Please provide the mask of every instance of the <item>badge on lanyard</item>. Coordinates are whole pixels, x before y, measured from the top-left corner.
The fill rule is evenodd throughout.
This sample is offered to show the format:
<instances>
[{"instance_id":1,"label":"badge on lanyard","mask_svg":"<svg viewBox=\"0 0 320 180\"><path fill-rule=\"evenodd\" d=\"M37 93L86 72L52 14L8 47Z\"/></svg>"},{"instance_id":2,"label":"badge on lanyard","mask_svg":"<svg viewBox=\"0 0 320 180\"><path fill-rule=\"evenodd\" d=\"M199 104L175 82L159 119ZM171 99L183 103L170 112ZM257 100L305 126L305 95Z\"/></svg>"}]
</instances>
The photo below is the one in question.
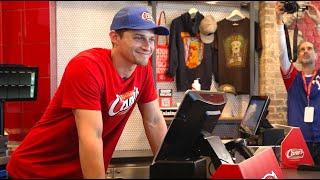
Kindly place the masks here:
<instances>
[{"instance_id":1,"label":"badge on lanyard","mask_svg":"<svg viewBox=\"0 0 320 180\"><path fill-rule=\"evenodd\" d=\"M312 123L313 122L314 114L314 107L308 106L309 107L305 107L304 116L304 122L308 123Z\"/></svg>"},{"instance_id":2,"label":"badge on lanyard","mask_svg":"<svg viewBox=\"0 0 320 180\"><path fill-rule=\"evenodd\" d=\"M316 74L316 70L315 72L314 70L313 75L308 85L307 86L306 81L304 73L302 71L302 75L304 86L304 88L306 92L307 97L308 105L309 106L305 107L304 116L304 122L308 123L312 123L314 118L314 107L310 106L310 93L312 84L312 80L313 80Z\"/></svg>"}]
</instances>

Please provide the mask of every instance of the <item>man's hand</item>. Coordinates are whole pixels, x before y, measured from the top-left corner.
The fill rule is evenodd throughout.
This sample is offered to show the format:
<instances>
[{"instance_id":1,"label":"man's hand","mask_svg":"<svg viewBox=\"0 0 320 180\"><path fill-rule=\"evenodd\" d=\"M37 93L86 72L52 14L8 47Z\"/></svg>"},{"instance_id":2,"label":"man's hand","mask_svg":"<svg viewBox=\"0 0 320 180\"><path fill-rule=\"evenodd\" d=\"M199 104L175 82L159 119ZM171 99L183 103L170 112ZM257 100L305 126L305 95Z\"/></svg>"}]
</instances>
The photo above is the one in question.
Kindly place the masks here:
<instances>
[{"instance_id":1,"label":"man's hand","mask_svg":"<svg viewBox=\"0 0 320 180\"><path fill-rule=\"evenodd\" d=\"M314 21L316 25L320 24L320 12L316 6L312 4L309 4L308 6L308 10L306 10L306 12L310 18Z\"/></svg>"},{"instance_id":2,"label":"man's hand","mask_svg":"<svg viewBox=\"0 0 320 180\"><path fill-rule=\"evenodd\" d=\"M283 15L284 13L283 8L283 4L277 1L275 8L276 12L276 20L278 25L284 24L283 23Z\"/></svg>"}]
</instances>

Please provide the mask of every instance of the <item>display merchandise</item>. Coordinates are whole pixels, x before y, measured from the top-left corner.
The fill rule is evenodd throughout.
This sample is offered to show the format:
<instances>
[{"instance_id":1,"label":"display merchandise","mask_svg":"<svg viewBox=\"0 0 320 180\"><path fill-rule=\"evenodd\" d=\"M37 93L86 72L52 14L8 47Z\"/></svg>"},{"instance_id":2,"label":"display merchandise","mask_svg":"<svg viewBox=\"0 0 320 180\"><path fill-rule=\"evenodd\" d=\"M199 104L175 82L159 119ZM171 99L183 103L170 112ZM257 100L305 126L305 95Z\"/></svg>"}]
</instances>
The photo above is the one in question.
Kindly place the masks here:
<instances>
[{"instance_id":1,"label":"display merchandise","mask_svg":"<svg viewBox=\"0 0 320 180\"><path fill-rule=\"evenodd\" d=\"M156 48L156 76L157 82L170 82L174 81L174 78L171 77L166 74L169 64L168 49L169 39L168 35L164 36L161 36L157 35ZM157 24L160 25L163 23L164 26L166 23L166 18L165 11L161 11L159 17ZM163 38L165 39L164 43L159 43L161 42L159 38Z\"/></svg>"},{"instance_id":2,"label":"display merchandise","mask_svg":"<svg viewBox=\"0 0 320 180\"><path fill-rule=\"evenodd\" d=\"M217 27L217 23L213 16L212 15L208 15L203 18L203 19L200 23L199 29L201 41L206 44L209 44L213 42L214 40L214 32L216 31Z\"/></svg>"},{"instance_id":3,"label":"display merchandise","mask_svg":"<svg viewBox=\"0 0 320 180\"><path fill-rule=\"evenodd\" d=\"M218 53L217 72L215 79L219 84L230 84L234 86L238 94L250 94L250 61L251 61L249 53L250 53L250 32L250 22L249 18L245 18L240 19L236 20L232 20L224 19L218 22L218 25L216 33L216 39L214 42L215 49ZM261 50L261 43L259 30L257 22L255 25L255 49L259 51Z\"/></svg>"},{"instance_id":4,"label":"display merchandise","mask_svg":"<svg viewBox=\"0 0 320 180\"><path fill-rule=\"evenodd\" d=\"M192 84L195 78L200 78L201 88L204 90L209 90L212 83L212 76L214 73L214 65L213 48L211 44L205 44L201 41L199 32L199 28L200 24L204 17L198 10L193 17L187 12L176 18L172 20L170 28L169 45L169 65L168 74L173 77L176 77L176 85L177 91L185 91L192 88L191 87Z\"/></svg>"}]
</instances>

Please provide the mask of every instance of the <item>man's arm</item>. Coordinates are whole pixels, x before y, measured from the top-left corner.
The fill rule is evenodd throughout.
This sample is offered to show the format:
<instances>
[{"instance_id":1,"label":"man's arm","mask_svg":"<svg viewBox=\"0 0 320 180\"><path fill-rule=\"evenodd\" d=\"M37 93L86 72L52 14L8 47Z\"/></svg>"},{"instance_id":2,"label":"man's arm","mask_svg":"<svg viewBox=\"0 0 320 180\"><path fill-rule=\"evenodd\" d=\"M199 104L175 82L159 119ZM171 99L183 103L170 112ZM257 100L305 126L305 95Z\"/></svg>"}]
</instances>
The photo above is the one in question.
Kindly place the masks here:
<instances>
[{"instance_id":1,"label":"man's arm","mask_svg":"<svg viewBox=\"0 0 320 180\"><path fill-rule=\"evenodd\" d=\"M291 65L291 64L288 57L287 47L286 42L284 29L284 25L282 21L283 17L283 13L284 13L282 9L283 7L283 5L278 2L277 3L275 8L276 10L276 19L278 27L277 28L278 33L279 37L279 47L280 57L279 55L281 69L284 74L287 74Z\"/></svg>"},{"instance_id":2,"label":"man's arm","mask_svg":"<svg viewBox=\"0 0 320 180\"><path fill-rule=\"evenodd\" d=\"M73 111L77 128L79 141L79 153L81 166L84 178L88 178L93 179L99 178L104 179L105 177L105 171L103 153L102 128L103 130L102 116L100 111L92 110L87 110L77 109Z\"/></svg>"},{"instance_id":3,"label":"man's arm","mask_svg":"<svg viewBox=\"0 0 320 180\"><path fill-rule=\"evenodd\" d=\"M158 102L158 99L155 100L147 103L141 104L139 104L139 109L141 113L146 134L153 153L155 156L157 152L167 131L167 127L163 116L160 110Z\"/></svg>"},{"instance_id":4,"label":"man's arm","mask_svg":"<svg viewBox=\"0 0 320 180\"><path fill-rule=\"evenodd\" d=\"M308 10L306 10L306 12L308 15L314 22L317 28L318 32L320 31L320 12L316 6L312 4L309 4L308 6Z\"/></svg>"}]
</instances>

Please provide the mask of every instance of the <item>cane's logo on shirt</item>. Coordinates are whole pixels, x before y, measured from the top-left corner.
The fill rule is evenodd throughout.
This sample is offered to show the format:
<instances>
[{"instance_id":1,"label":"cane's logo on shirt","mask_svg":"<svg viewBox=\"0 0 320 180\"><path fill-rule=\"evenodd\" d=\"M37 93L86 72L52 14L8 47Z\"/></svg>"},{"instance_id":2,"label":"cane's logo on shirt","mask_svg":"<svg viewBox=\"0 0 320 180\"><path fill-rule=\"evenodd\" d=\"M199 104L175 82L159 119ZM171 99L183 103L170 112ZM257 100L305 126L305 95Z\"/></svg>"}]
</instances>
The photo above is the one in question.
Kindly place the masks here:
<instances>
[{"instance_id":1,"label":"cane's logo on shirt","mask_svg":"<svg viewBox=\"0 0 320 180\"><path fill-rule=\"evenodd\" d=\"M116 94L116 98L112 103L109 109L109 116L114 116L118 114L122 114L126 112L135 102L139 94L139 92L138 88L134 87L134 90L130 91L127 92L120 95Z\"/></svg>"}]
</instances>

